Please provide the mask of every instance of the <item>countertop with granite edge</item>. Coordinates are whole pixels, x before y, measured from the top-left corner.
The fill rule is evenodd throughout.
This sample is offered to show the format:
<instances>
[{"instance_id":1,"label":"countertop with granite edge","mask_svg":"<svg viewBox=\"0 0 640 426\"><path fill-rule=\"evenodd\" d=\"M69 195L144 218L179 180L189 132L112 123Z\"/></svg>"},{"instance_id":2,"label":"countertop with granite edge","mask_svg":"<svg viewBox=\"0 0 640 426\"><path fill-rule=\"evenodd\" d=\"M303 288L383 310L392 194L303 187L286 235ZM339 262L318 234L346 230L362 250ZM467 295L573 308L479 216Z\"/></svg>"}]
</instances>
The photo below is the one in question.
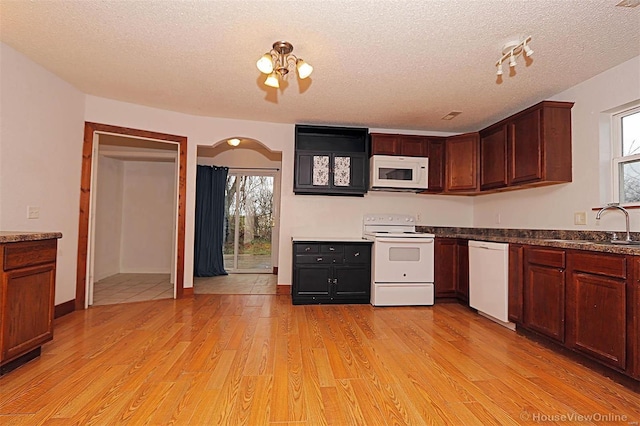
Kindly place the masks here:
<instances>
[{"instance_id":1,"label":"countertop with granite edge","mask_svg":"<svg viewBox=\"0 0 640 426\"><path fill-rule=\"evenodd\" d=\"M434 234L438 237L444 237L493 242L544 246L551 247L592 251L619 254L640 255L640 245L623 245L611 243L611 232L593 231L551 230L480 228L440 227L418 225L415 229L419 232ZM640 241L640 233L631 232L631 240ZM626 236L625 232L617 232L618 238L623 240Z\"/></svg>"},{"instance_id":2,"label":"countertop with granite edge","mask_svg":"<svg viewBox=\"0 0 640 426\"><path fill-rule=\"evenodd\" d=\"M31 232L9 231L0 231L0 243L8 243L30 241L35 241L53 239L58 239L62 238L62 233L58 232Z\"/></svg>"}]
</instances>

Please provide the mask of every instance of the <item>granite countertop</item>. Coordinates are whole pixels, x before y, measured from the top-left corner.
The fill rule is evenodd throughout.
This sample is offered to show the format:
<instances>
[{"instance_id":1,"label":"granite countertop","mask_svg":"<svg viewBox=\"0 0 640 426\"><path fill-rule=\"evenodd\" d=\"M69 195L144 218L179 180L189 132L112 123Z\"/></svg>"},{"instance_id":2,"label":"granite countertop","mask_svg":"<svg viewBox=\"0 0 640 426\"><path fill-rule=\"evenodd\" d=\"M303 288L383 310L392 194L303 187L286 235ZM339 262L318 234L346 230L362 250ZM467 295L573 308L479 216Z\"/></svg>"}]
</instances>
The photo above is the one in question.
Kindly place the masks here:
<instances>
[{"instance_id":1,"label":"granite countertop","mask_svg":"<svg viewBox=\"0 0 640 426\"><path fill-rule=\"evenodd\" d=\"M540 230L480 228L466 228L417 226L419 232L433 233L438 237L458 238L463 239L516 244L534 245L561 248L593 251L620 254L640 255L640 245L622 245L610 243L611 233L599 231ZM631 238L635 241L640 241L640 233L631 232ZM618 238L625 239L625 232L618 232Z\"/></svg>"},{"instance_id":2,"label":"granite countertop","mask_svg":"<svg viewBox=\"0 0 640 426\"><path fill-rule=\"evenodd\" d=\"M58 239L62 238L62 233L58 232L31 232L9 231L0 231L0 243L10 243L15 242L34 241L52 239Z\"/></svg>"},{"instance_id":3,"label":"granite countertop","mask_svg":"<svg viewBox=\"0 0 640 426\"><path fill-rule=\"evenodd\" d=\"M374 243L361 237L292 237L292 242L347 242L370 243Z\"/></svg>"}]
</instances>

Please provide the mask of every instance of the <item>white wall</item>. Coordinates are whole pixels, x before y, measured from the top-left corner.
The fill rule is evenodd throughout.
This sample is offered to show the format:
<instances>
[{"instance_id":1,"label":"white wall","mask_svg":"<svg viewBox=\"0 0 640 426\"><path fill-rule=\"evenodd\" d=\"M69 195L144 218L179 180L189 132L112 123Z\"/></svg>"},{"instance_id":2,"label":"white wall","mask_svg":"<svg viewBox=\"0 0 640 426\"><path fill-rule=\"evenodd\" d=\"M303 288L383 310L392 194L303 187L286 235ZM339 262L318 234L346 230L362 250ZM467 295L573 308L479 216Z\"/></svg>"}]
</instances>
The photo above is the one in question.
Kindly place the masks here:
<instances>
[{"instance_id":1,"label":"white wall","mask_svg":"<svg viewBox=\"0 0 640 426\"><path fill-rule=\"evenodd\" d=\"M122 226L120 267L122 273L170 273L173 266L172 253L174 232L173 223L176 209L175 192L175 163L126 161L124 167L122 210Z\"/></svg>"},{"instance_id":2,"label":"white wall","mask_svg":"<svg viewBox=\"0 0 640 426\"><path fill-rule=\"evenodd\" d=\"M608 152L609 139L606 131L602 142L600 128L603 112L635 100L640 99L640 57L636 57L552 97L552 100L575 102L572 112L572 144L573 182L554 186L495 194L475 197L473 223L476 227L494 227L550 229L617 230L624 229L624 219L621 214L611 213L604 214L599 225L595 219L595 212L591 210L611 201L607 190L609 183L608 167L602 167L601 152ZM631 210L631 223L633 231L640 231L640 210ZM587 212L587 226L574 225L574 212ZM495 216L498 212L501 216L501 224L495 224Z\"/></svg>"},{"instance_id":3,"label":"white wall","mask_svg":"<svg viewBox=\"0 0 640 426\"><path fill-rule=\"evenodd\" d=\"M99 156L98 167L95 213L95 246L94 269L94 282L121 272L120 260L121 254L122 221L124 178L124 164L122 160Z\"/></svg>"},{"instance_id":4,"label":"white wall","mask_svg":"<svg viewBox=\"0 0 640 426\"><path fill-rule=\"evenodd\" d=\"M84 124L84 95L75 88L5 44L0 43L0 210L0 229L6 231L49 231L62 232L63 238L58 241L58 255L56 279L55 304L75 299L81 162ZM27 205L40 207L40 219L26 219Z\"/></svg>"}]
</instances>

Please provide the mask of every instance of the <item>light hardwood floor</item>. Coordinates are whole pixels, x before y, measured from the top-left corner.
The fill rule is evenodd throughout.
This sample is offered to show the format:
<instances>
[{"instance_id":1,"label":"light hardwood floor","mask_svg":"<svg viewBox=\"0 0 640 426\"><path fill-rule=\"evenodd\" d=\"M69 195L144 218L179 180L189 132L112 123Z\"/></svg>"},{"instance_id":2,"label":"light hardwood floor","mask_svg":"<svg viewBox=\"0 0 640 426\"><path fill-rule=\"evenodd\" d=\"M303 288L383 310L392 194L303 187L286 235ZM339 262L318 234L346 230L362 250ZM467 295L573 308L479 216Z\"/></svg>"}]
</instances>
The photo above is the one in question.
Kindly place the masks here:
<instances>
[{"instance_id":1,"label":"light hardwood floor","mask_svg":"<svg viewBox=\"0 0 640 426\"><path fill-rule=\"evenodd\" d=\"M369 305L292 306L290 296L252 295L196 295L192 299L155 301L95 307L56 319L54 340L43 347L42 357L0 378L0 425L142 425L243 425L426 425L572 424L576 415L617 420L608 422L583 421L578 424L632 424L640 419L640 395L456 304L442 304L431 307L373 307Z\"/></svg>"},{"instance_id":2,"label":"light hardwood floor","mask_svg":"<svg viewBox=\"0 0 640 426\"><path fill-rule=\"evenodd\" d=\"M134 273L119 273L101 280L95 283L94 290L93 306L107 305L173 298L174 292L173 285L170 281L170 274ZM199 294L276 294L277 286L277 275L269 274L230 274L225 276L209 277L194 277L194 293Z\"/></svg>"}]
</instances>

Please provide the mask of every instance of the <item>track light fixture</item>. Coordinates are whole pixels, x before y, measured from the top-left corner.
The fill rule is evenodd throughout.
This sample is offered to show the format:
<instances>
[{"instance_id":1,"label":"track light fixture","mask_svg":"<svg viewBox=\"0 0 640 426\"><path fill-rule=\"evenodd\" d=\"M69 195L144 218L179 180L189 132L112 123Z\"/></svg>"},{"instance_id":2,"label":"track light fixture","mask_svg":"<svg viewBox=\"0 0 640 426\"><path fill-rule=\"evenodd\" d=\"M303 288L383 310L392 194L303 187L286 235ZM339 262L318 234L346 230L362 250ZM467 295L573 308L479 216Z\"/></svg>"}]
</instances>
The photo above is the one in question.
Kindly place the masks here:
<instances>
[{"instance_id":1,"label":"track light fixture","mask_svg":"<svg viewBox=\"0 0 640 426\"><path fill-rule=\"evenodd\" d=\"M499 76L503 75L503 71L502 66L503 62L508 59L510 68L514 68L517 64L516 59L524 52L525 56L530 57L534 53L528 44L532 40L531 35L520 41L512 41L505 44L502 50L502 55L500 59L496 62L497 72L496 74Z\"/></svg>"},{"instance_id":2,"label":"track light fixture","mask_svg":"<svg viewBox=\"0 0 640 426\"><path fill-rule=\"evenodd\" d=\"M267 74L265 85L279 89L279 82L280 78L284 77L291 71L296 70L300 79L305 79L312 73L313 67L300 58L292 54L293 48L291 43L284 41L276 41L273 45L271 50L263 55L256 63L257 67L262 73Z\"/></svg>"}]
</instances>

